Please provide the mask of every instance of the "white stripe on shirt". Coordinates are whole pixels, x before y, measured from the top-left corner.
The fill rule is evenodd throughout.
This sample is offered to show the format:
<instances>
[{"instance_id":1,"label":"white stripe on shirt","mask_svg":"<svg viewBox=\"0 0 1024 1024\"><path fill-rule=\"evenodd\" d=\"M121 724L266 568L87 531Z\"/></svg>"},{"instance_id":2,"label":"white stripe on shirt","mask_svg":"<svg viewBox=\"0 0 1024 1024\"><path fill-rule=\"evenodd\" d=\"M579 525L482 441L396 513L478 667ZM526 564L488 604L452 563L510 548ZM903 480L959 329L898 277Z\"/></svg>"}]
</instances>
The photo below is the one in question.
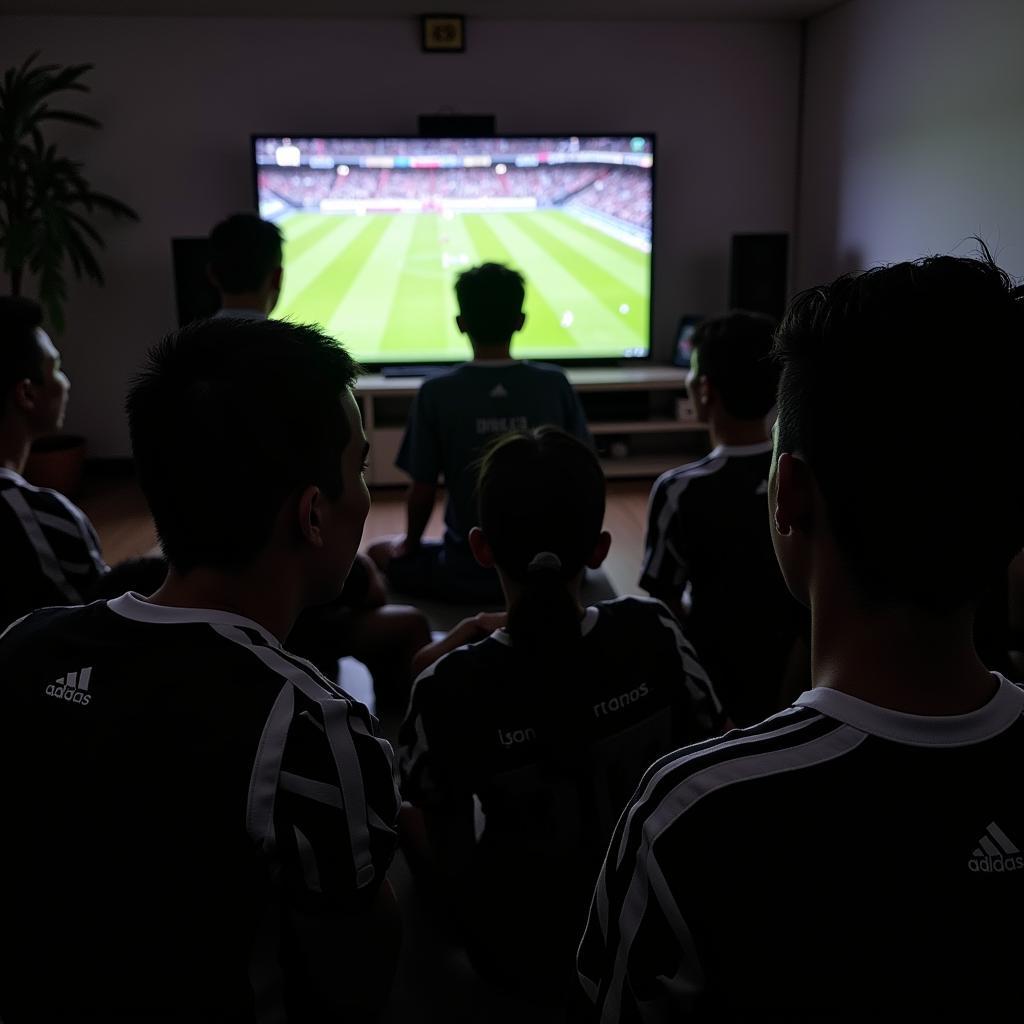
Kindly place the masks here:
<instances>
[{"instance_id":1,"label":"white stripe on shirt","mask_svg":"<svg viewBox=\"0 0 1024 1024\"><path fill-rule=\"evenodd\" d=\"M70 603L79 605L82 601L82 596L66 577L57 558L32 510L18 488L8 488L0 493L19 520L31 545L35 551L43 573Z\"/></svg>"}]
</instances>

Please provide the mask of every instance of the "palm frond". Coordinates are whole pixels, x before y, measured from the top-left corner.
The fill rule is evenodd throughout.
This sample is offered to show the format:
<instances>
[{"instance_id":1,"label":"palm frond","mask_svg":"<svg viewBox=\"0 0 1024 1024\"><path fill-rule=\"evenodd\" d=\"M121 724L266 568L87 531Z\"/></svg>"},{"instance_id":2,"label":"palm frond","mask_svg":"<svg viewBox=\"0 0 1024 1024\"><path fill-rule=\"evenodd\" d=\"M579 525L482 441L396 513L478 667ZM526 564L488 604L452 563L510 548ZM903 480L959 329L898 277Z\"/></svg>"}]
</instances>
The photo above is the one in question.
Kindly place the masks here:
<instances>
[{"instance_id":1,"label":"palm frond","mask_svg":"<svg viewBox=\"0 0 1024 1024\"><path fill-rule=\"evenodd\" d=\"M94 66L88 63L63 66L41 62L40 51L35 51L19 66L6 69L0 78L0 165L5 169L0 178L0 258L15 285L27 269L37 280L40 298L56 331L63 326L63 305L67 296L66 266L77 279L88 278L102 284L104 278L97 254L105 245L93 218L98 215L137 220L139 215L130 206L104 192L94 190L86 178L82 163L60 154L55 145L46 141L42 126L47 122L61 122L97 130L102 124L93 116L69 109L55 97L70 92L87 93L92 90L84 80Z\"/></svg>"}]
</instances>

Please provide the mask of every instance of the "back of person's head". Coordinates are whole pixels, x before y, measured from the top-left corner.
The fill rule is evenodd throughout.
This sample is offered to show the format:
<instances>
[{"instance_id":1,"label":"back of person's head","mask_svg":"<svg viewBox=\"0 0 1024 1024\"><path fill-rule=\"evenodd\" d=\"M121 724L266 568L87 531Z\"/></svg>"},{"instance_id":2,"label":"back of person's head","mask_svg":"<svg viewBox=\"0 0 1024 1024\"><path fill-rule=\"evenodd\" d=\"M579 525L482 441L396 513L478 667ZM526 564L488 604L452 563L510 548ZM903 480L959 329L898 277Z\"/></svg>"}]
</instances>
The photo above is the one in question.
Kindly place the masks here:
<instances>
[{"instance_id":1,"label":"back of person's head","mask_svg":"<svg viewBox=\"0 0 1024 1024\"><path fill-rule=\"evenodd\" d=\"M42 325L43 315L41 305L24 297L1 296L0 301L0 418L6 413L9 394L18 382L28 379L39 382L42 376L43 354L37 339L37 329Z\"/></svg>"},{"instance_id":2,"label":"back of person's head","mask_svg":"<svg viewBox=\"0 0 1024 1024\"><path fill-rule=\"evenodd\" d=\"M779 372L771 355L776 322L764 314L742 311L733 312L701 322L694 332L693 347L697 354L697 368L700 376L705 376L714 387L726 412L737 419L752 420L764 419L775 403Z\"/></svg>"},{"instance_id":3,"label":"back of person's head","mask_svg":"<svg viewBox=\"0 0 1024 1024\"><path fill-rule=\"evenodd\" d=\"M1024 374L1024 307L1010 296L1010 281L985 252L981 260L940 256L878 268L803 292L793 300L778 332L775 352L782 366L778 398L778 451L796 453L809 465L820 491L836 545L862 602L873 605L913 605L937 614L968 606L1024 543L1024 474L1019 470L1024 443L1024 408L1020 387Z\"/></svg>"},{"instance_id":4,"label":"back of person's head","mask_svg":"<svg viewBox=\"0 0 1024 1024\"><path fill-rule=\"evenodd\" d=\"M550 426L500 437L486 453L481 465L478 488L480 527L499 570L522 589L508 610L508 628L515 656L522 662L540 696L535 720L544 763L557 773L585 770L588 761L578 699L580 676L574 657L582 639L577 597L570 586L594 555L600 541L605 508L605 479L596 457L586 445L560 430Z\"/></svg>"},{"instance_id":5,"label":"back of person's head","mask_svg":"<svg viewBox=\"0 0 1024 1024\"><path fill-rule=\"evenodd\" d=\"M460 312L461 326L475 345L490 346L505 346L522 324L525 289L523 277L517 272L500 264L489 262L465 271L456 279L455 290Z\"/></svg>"},{"instance_id":6,"label":"back of person's head","mask_svg":"<svg viewBox=\"0 0 1024 1024\"><path fill-rule=\"evenodd\" d=\"M605 510L605 480L596 456L585 444L553 426L501 436L483 456L478 485L480 526L497 565L507 578L522 586L522 592L509 610L509 631L517 648L529 657L547 658L579 637L578 605L568 586L583 570L599 542Z\"/></svg>"},{"instance_id":7,"label":"back of person's head","mask_svg":"<svg viewBox=\"0 0 1024 1024\"><path fill-rule=\"evenodd\" d=\"M342 455L353 434L341 398L355 380L356 365L340 344L314 327L275 321L257 322L224 318L200 321L169 335L149 352L148 365L132 384L127 401L132 446L140 482L149 503L165 555L179 574L200 566L230 572L246 568L271 541L279 514L285 503L309 486L317 485L328 498L337 498L342 492Z\"/></svg>"},{"instance_id":8,"label":"back of person's head","mask_svg":"<svg viewBox=\"0 0 1024 1024\"><path fill-rule=\"evenodd\" d=\"M230 216L216 225L209 236L209 263L211 276L222 293L239 295L257 292L265 286L269 276L282 265L282 234L277 226L253 214L241 213Z\"/></svg>"}]
</instances>

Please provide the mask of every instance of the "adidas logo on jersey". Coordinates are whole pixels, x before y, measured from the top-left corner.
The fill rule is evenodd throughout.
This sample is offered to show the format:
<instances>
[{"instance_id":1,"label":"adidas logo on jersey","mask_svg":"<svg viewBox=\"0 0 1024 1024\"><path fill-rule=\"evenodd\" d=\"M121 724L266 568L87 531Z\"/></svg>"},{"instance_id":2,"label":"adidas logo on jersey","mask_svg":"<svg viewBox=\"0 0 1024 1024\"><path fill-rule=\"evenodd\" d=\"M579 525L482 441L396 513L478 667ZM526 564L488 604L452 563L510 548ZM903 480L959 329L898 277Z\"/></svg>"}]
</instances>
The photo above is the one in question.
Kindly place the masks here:
<instances>
[{"instance_id":1,"label":"adidas logo on jersey","mask_svg":"<svg viewBox=\"0 0 1024 1024\"><path fill-rule=\"evenodd\" d=\"M88 691L92 667L87 667L75 672L70 672L65 676L48 685L44 691L47 696L67 702L87 706L91 700L91 695Z\"/></svg>"},{"instance_id":2,"label":"adidas logo on jersey","mask_svg":"<svg viewBox=\"0 0 1024 1024\"><path fill-rule=\"evenodd\" d=\"M494 398L504 398L508 397L507 389L499 382L489 393L489 397Z\"/></svg>"},{"instance_id":3,"label":"adidas logo on jersey","mask_svg":"<svg viewBox=\"0 0 1024 1024\"><path fill-rule=\"evenodd\" d=\"M1024 857L1015 845L993 821L988 827L968 863L969 870L976 873L1002 873L1024 869Z\"/></svg>"},{"instance_id":4,"label":"adidas logo on jersey","mask_svg":"<svg viewBox=\"0 0 1024 1024\"><path fill-rule=\"evenodd\" d=\"M619 710L639 700L648 695L649 691L649 686L645 683L630 691L593 706L594 717L600 717Z\"/></svg>"}]
</instances>

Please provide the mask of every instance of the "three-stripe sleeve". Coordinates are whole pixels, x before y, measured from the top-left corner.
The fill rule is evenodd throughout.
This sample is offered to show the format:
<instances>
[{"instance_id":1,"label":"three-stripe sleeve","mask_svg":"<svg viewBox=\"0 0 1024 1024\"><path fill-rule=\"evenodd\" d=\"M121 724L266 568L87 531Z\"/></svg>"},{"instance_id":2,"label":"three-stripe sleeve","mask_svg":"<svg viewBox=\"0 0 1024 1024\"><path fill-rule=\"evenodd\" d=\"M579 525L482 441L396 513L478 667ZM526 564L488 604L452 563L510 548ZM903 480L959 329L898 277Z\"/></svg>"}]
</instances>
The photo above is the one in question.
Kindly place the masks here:
<instances>
[{"instance_id":1,"label":"three-stripe sleeve","mask_svg":"<svg viewBox=\"0 0 1024 1024\"><path fill-rule=\"evenodd\" d=\"M731 733L722 740L699 744L658 761L648 772L617 826L597 883L586 928L577 955L578 980L588 1007L586 1019L603 1022L676 1020L686 1013L704 988L706 964L678 902L685 893L685 866L659 860L659 839L681 822L694 805L723 787L819 764L851 752L865 739L863 732L793 707L752 729ZM715 835L706 835L700 842L715 843Z\"/></svg>"},{"instance_id":2,"label":"three-stripe sleeve","mask_svg":"<svg viewBox=\"0 0 1024 1024\"><path fill-rule=\"evenodd\" d=\"M255 657L282 677L282 690L267 719L254 764L248 802L247 825L250 835L267 851L279 872L285 894L301 902L329 903L341 909L361 907L371 899L384 878L396 847L396 825L399 802L393 778L391 745L376 735L374 722L366 708L330 684L310 664L275 647L254 641L245 630L233 626L213 625L215 631L250 650Z\"/></svg>"}]
</instances>

